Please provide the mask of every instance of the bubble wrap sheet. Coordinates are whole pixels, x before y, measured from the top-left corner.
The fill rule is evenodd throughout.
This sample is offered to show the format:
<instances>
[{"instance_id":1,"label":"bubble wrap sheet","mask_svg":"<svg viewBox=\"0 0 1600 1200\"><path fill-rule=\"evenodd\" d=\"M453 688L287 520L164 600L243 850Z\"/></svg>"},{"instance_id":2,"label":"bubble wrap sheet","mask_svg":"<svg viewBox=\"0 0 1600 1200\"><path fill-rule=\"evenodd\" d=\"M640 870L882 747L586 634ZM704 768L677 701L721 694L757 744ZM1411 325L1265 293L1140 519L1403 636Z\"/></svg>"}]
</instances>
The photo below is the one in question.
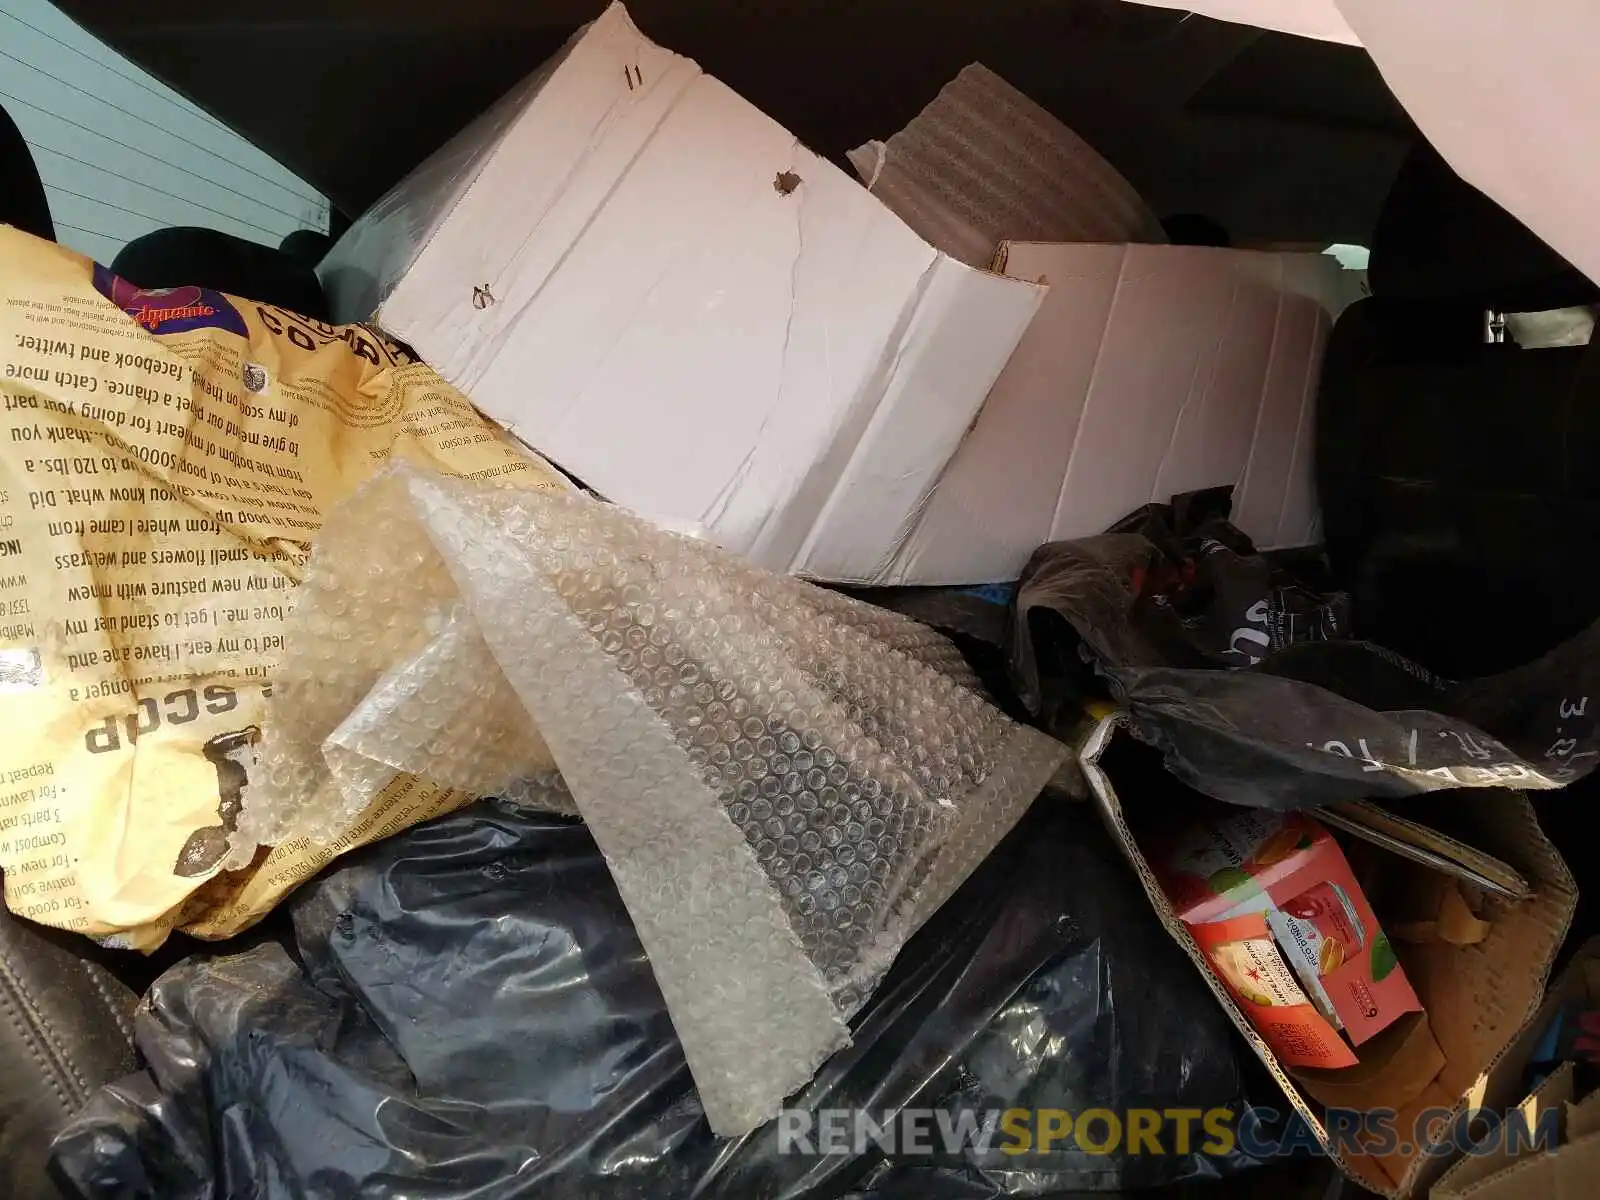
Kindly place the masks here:
<instances>
[{"instance_id":1,"label":"bubble wrap sheet","mask_svg":"<svg viewBox=\"0 0 1600 1200\"><path fill-rule=\"evenodd\" d=\"M671 534L583 496L520 492L394 468L332 513L317 545L293 616L234 855L300 836L325 840L398 774L410 773L475 794L523 795L546 808L554 771L605 853L665 995L714 1130L730 1137L756 1128L848 1038L847 1023L903 944L1011 827L1064 759L1065 746L1011 721L988 703L951 642L913 621L790 578L765 573L703 542Z\"/></svg>"}]
</instances>

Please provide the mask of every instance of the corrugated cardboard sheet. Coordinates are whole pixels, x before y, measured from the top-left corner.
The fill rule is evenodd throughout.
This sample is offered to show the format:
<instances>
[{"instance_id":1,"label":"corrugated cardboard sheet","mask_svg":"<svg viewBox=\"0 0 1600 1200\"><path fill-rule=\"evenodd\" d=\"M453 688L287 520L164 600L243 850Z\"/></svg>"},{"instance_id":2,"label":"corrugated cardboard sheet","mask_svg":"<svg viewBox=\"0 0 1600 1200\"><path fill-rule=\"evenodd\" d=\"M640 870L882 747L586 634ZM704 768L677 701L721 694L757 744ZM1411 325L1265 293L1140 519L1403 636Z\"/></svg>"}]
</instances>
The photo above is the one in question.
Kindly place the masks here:
<instances>
[{"instance_id":1,"label":"corrugated cardboard sheet","mask_svg":"<svg viewBox=\"0 0 1600 1200\"><path fill-rule=\"evenodd\" d=\"M1340 266L1328 256L1169 246L1009 243L1003 268L1010 277L1048 282L1049 295L931 497L899 556L899 574L924 582L962 583L1013 579L1040 543L1097 534L1141 505L1193 489L1235 484L1233 520L1264 549L1309 545L1321 537L1314 485L1313 412L1324 346L1338 305Z\"/></svg>"},{"instance_id":2,"label":"corrugated cardboard sheet","mask_svg":"<svg viewBox=\"0 0 1600 1200\"><path fill-rule=\"evenodd\" d=\"M1166 242L1160 222L1129 182L1085 141L990 69L975 63L964 68L908 126L884 142L870 142L847 155L869 190L933 246L974 267L987 267L1004 240L1064 242Z\"/></svg>"},{"instance_id":3,"label":"corrugated cardboard sheet","mask_svg":"<svg viewBox=\"0 0 1600 1200\"><path fill-rule=\"evenodd\" d=\"M1318 809L1315 814L1325 824L1427 866L1431 869L1515 900L1527 899L1533 892L1527 881L1505 862L1370 801L1358 801Z\"/></svg>"},{"instance_id":4,"label":"corrugated cardboard sheet","mask_svg":"<svg viewBox=\"0 0 1600 1200\"><path fill-rule=\"evenodd\" d=\"M763 566L822 579L863 584L969 584L1011 579L1041 541L1098 533L1139 505L1197 487L1236 484L1235 521L1267 549L1317 540L1309 415L1340 279L1337 263L1325 257L1127 243L1160 232L1132 190L1075 137L983 68L968 68L912 126L880 179L936 183L987 222L976 241L988 263L996 229L1051 229L1059 236L1112 236L1118 244L1008 242L1005 274L975 270L936 250L861 187L687 59L649 42L615 4L536 76L355 224L321 268L342 304L381 299L378 317L494 418L607 498L674 527L696 529Z\"/></svg>"},{"instance_id":5,"label":"corrugated cardboard sheet","mask_svg":"<svg viewBox=\"0 0 1600 1200\"><path fill-rule=\"evenodd\" d=\"M332 310L372 317L389 296L442 222L450 215L485 166L490 152L512 125L523 106L538 92L570 49L570 44L462 129L405 180L380 199L357 221L317 269Z\"/></svg>"},{"instance_id":6,"label":"corrugated cardboard sheet","mask_svg":"<svg viewBox=\"0 0 1600 1200\"><path fill-rule=\"evenodd\" d=\"M1592 1092L1581 1099L1568 1104L1565 1111L1567 1136L1575 1140L1589 1136L1600 1132L1600 1092ZM1595 1179L1597 1190L1600 1190L1600 1175Z\"/></svg>"},{"instance_id":7,"label":"corrugated cardboard sheet","mask_svg":"<svg viewBox=\"0 0 1600 1200\"><path fill-rule=\"evenodd\" d=\"M703 527L718 542L768 568L842 579L873 580L903 536L1038 307L1043 288L966 267L933 249L853 180L689 60L646 39L615 4L570 44L508 120L489 119L475 135L492 140L475 151L458 142L446 149L443 169L470 172L468 183L446 186L430 162L350 230L322 266L344 297L383 296L378 318L498 420L609 499L650 516Z\"/></svg>"},{"instance_id":8,"label":"corrugated cardboard sheet","mask_svg":"<svg viewBox=\"0 0 1600 1200\"><path fill-rule=\"evenodd\" d=\"M1480 1152L1464 1158L1443 1175L1431 1191L1430 1200L1462 1200L1467 1196L1480 1194L1478 1185L1502 1173L1521 1159L1533 1155L1527 1148L1516 1151L1501 1137L1493 1136ZM1540 1120L1548 1120L1551 1113L1561 1114L1572 1094L1573 1070L1571 1063L1564 1063L1543 1081L1518 1107L1530 1131L1539 1128Z\"/></svg>"},{"instance_id":9,"label":"corrugated cardboard sheet","mask_svg":"<svg viewBox=\"0 0 1600 1200\"><path fill-rule=\"evenodd\" d=\"M1510 1166L1459 1191L1434 1191L1435 1200L1584 1200L1592 1200L1600 1191L1600 1134L1592 1134L1564 1143L1554 1152L1526 1156Z\"/></svg>"},{"instance_id":10,"label":"corrugated cardboard sheet","mask_svg":"<svg viewBox=\"0 0 1600 1200\"><path fill-rule=\"evenodd\" d=\"M1446 1061L1443 1071L1418 1097L1399 1107L1396 1124L1404 1139L1425 1109L1450 1107L1453 1118L1439 1127L1447 1140L1472 1109L1506 1107L1521 1100L1519 1050L1530 1038L1552 962L1572 919L1577 891L1569 871L1539 829L1531 804L1522 793L1510 791L1459 792L1462 816L1473 828L1473 841L1506 858L1535 885L1533 898L1516 903L1492 897L1484 903L1491 930L1481 943L1463 947L1441 942L1404 946L1403 965L1420 998ZM1328 1139L1315 1105L1296 1085L1215 976L1156 881L1124 815L1124 802L1101 760L1120 722L1114 715L1102 721L1084 747L1079 760L1107 824L1139 876L1162 923L1203 974L1218 999L1289 1099L1325 1146ZM1396 1200L1425 1195L1452 1162L1454 1155L1352 1156L1330 1149L1329 1158L1362 1186Z\"/></svg>"},{"instance_id":11,"label":"corrugated cardboard sheet","mask_svg":"<svg viewBox=\"0 0 1600 1200\"><path fill-rule=\"evenodd\" d=\"M1486 1152L1462 1159L1441 1176L1431 1195L1433 1200L1519 1200L1526 1196L1557 1200L1600 1194L1600 1092L1573 1103L1576 1080L1573 1065L1563 1062L1518 1105L1532 1131L1541 1114L1555 1113L1560 1147L1552 1154L1493 1138ZM1551 986L1542 1005L1489 1074L1487 1094L1502 1095L1517 1088L1523 1080L1531 1054L1560 1009L1576 1000L1593 1002L1600 997L1600 939L1590 939Z\"/></svg>"}]
</instances>

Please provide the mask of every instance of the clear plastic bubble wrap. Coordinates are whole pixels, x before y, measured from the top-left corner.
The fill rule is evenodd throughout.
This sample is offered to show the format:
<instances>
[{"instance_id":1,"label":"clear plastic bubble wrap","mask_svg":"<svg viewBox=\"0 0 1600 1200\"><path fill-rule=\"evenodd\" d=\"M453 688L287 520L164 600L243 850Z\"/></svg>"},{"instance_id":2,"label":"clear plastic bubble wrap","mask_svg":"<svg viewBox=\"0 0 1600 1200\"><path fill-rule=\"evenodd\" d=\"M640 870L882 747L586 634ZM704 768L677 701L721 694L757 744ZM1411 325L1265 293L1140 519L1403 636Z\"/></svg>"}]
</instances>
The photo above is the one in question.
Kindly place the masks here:
<instances>
[{"instance_id":1,"label":"clear plastic bubble wrap","mask_svg":"<svg viewBox=\"0 0 1600 1200\"><path fill-rule=\"evenodd\" d=\"M579 496L513 491L396 467L329 516L299 595L233 851L237 862L263 844L331 837L404 772L474 794L524 795L546 808L554 771L601 846L651 959L714 1130L730 1137L757 1127L848 1038L847 1023L906 940L1007 832L1064 759L1066 747L1007 718L986 701L952 643L916 622L793 579L765 573L718 549Z\"/></svg>"}]
</instances>

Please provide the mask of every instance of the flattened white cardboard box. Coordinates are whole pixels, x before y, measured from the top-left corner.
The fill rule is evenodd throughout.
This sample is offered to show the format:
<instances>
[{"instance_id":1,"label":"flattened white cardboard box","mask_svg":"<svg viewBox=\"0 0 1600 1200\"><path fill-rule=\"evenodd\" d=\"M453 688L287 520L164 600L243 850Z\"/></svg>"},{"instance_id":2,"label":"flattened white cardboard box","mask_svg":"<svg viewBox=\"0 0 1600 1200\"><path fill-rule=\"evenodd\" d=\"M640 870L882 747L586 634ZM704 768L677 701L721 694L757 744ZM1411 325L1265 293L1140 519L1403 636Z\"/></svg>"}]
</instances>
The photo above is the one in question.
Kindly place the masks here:
<instances>
[{"instance_id":1,"label":"flattened white cardboard box","mask_svg":"<svg viewBox=\"0 0 1600 1200\"><path fill-rule=\"evenodd\" d=\"M1191 488L1234 482L1238 523L1267 548L1315 540L1310 411L1338 268L1332 259L1170 246L1011 244L1005 275L972 269L933 249L866 190L687 59L650 43L615 4L538 72L463 132L351 228L321 267L339 320L376 316L497 420L601 494L674 528L698 530L767 567L827 580L882 584L961 584L1013 579L1040 541L1097 533L1139 505Z\"/></svg>"},{"instance_id":2,"label":"flattened white cardboard box","mask_svg":"<svg viewBox=\"0 0 1600 1200\"><path fill-rule=\"evenodd\" d=\"M1197 488L1235 484L1233 519L1263 549L1308 545L1321 536L1314 487L1314 404L1325 340L1346 292L1337 262L1328 256L1176 246L1009 243L1005 249L1005 273L1024 279L1047 280L1051 292L898 553L898 572L922 582L970 582L1014 579L1040 543L1096 534L1144 504Z\"/></svg>"},{"instance_id":3,"label":"flattened white cardboard box","mask_svg":"<svg viewBox=\"0 0 1600 1200\"><path fill-rule=\"evenodd\" d=\"M537 75L442 150L351 228L321 267L336 312L377 319L470 395L478 406L608 498L650 515L701 525L714 539L768 567L836 579L895 582L894 550L911 532L923 503L1038 307L1044 288L967 267L933 250L857 183L688 60L649 42L615 4Z\"/></svg>"}]
</instances>

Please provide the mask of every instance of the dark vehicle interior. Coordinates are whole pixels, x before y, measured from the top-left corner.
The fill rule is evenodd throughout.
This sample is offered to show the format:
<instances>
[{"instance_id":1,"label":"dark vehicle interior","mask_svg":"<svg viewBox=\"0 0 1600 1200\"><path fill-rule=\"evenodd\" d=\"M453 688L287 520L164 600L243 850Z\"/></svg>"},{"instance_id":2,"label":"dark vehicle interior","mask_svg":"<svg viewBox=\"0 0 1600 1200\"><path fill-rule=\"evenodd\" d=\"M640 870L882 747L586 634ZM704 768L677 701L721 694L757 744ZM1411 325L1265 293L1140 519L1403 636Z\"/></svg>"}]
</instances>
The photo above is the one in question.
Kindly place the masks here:
<instances>
[{"instance_id":1,"label":"dark vehicle interior","mask_svg":"<svg viewBox=\"0 0 1600 1200\"><path fill-rule=\"evenodd\" d=\"M960 0L732 4L714 0L648 0L630 9L645 33L684 52L829 157L900 127L964 64L981 60L1051 111L1114 163L1163 215L1197 212L1218 221L1237 242L1366 243L1395 173L1417 132L1363 51L1113 0L1009 0L979 7ZM420 0L328 6L293 0L252 15L188 0L145 11L98 0L66 0L62 8L91 31L321 188L347 217L357 214L605 7L595 2L523 3L479 0L447 10Z\"/></svg>"},{"instance_id":2,"label":"dark vehicle interior","mask_svg":"<svg viewBox=\"0 0 1600 1200\"><path fill-rule=\"evenodd\" d=\"M1270 249L1369 248L1369 297L1339 319L1327 349L1319 402L1317 472L1330 566L1365 618L1362 634L1452 679L1477 678L1528 663L1600 617L1600 411L1586 403L1600 356L1584 346L1522 354L1484 339L1485 315L1595 305L1597 287L1492 201L1460 180L1428 145L1365 51L1117 0L753 0L634 0L631 15L651 38L690 56L821 153L843 164L846 150L899 129L967 62L984 62L1084 138L1136 186L1176 242ZM148 6L109 0L58 0L58 7L94 35L267 153L329 199L328 237L304 230L271 247L215 231L176 229L148 234L123 248L114 270L143 288L197 283L325 316L315 263L351 221L605 8L604 0L353 0L242 6L183 0ZM89 1095L89 1077L111 1077L132 1066L108 993L142 989L195 944L178 937L152 960L98 951L5 921L0 956L29 960L35 990L61 1007L62 1058L92 1062L70 1095L0 1129L0 1158L41 1154L53 1129ZM1584 897L1569 945L1596 931L1587 888L1597 878L1582 812L1600 793L1600 776L1534 801L1547 834L1568 859ZM24 142L0 112L0 220L51 238L51 215ZM18 1200L71 1193L26 1190Z\"/></svg>"}]
</instances>

